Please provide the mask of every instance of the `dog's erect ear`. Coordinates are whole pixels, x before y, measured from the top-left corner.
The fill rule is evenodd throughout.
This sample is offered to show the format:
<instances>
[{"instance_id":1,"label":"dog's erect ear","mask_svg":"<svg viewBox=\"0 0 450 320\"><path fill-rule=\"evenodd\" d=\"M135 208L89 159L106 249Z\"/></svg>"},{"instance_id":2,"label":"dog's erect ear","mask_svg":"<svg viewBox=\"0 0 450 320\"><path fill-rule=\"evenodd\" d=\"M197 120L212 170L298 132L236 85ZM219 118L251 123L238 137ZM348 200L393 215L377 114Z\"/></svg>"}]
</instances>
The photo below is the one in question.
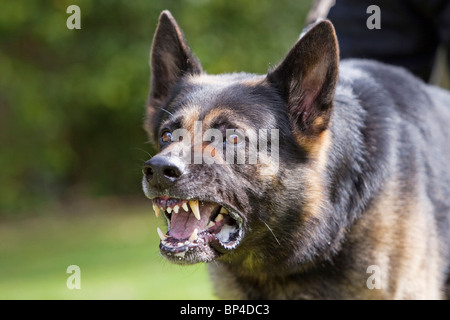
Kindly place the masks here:
<instances>
[{"instance_id":1,"label":"dog's erect ear","mask_svg":"<svg viewBox=\"0 0 450 320\"><path fill-rule=\"evenodd\" d=\"M296 134L311 136L316 136L326 129L330 119L334 93L338 77L338 47L333 25L327 20L323 20L312 26L295 44L281 64L267 75L267 80L279 90L286 102L292 127Z\"/></svg>"},{"instance_id":2,"label":"dog's erect ear","mask_svg":"<svg viewBox=\"0 0 450 320\"><path fill-rule=\"evenodd\" d=\"M193 75L202 73L202 68L198 60L192 53L188 46L182 31L169 11L166 10L161 13L155 34L153 39L150 64L151 68L151 87L147 113L149 119L153 116L157 108L161 107L168 98L172 90L179 81L182 76L189 74Z\"/></svg>"},{"instance_id":3,"label":"dog's erect ear","mask_svg":"<svg viewBox=\"0 0 450 320\"><path fill-rule=\"evenodd\" d=\"M151 98L158 100L163 100L168 97L173 87L184 74L201 74L202 68L197 58L192 53L186 42L185 38L181 29L169 11L166 10L161 13L153 41L151 55L151 69L152 73L151 86Z\"/></svg>"}]
</instances>

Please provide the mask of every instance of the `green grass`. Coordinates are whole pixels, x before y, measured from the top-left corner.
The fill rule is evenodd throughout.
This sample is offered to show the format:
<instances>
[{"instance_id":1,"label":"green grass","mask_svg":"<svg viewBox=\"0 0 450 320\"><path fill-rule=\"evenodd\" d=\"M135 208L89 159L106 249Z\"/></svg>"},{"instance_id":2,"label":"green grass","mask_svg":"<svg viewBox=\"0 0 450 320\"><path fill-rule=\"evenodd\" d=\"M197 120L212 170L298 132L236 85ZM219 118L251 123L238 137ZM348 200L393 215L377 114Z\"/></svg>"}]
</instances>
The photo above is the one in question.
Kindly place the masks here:
<instances>
[{"instance_id":1,"label":"green grass","mask_svg":"<svg viewBox=\"0 0 450 320\"><path fill-rule=\"evenodd\" d=\"M215 299L205 265L181 266L170 264L161 257L158 250L159 239L156 232L156 227L165 228L161 218L157 220L149 206L124 206L109 208L88 208L82 212L60 213L19 221L0 221L0 299ZM69 265L79 265L81 272L81 289L68 290L66 283L69 275L66 271Z\"/></svg>"}]
</instances>

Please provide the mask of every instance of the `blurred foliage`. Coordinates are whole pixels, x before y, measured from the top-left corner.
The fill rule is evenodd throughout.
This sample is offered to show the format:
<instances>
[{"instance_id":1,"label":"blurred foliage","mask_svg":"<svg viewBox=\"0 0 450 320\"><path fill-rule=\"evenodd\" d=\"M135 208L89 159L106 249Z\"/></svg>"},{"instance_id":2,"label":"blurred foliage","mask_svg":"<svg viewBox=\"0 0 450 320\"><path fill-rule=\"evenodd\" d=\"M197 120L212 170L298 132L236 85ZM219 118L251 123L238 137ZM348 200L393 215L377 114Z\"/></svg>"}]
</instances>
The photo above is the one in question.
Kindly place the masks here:
<instances>
[{"instance_id":1,"label":"blurred foliage","mask_svg":"<svg viewBox=\"0 0 450 320\"><path fill-rule=\"evenodd\" d=\"M149 82L148 58L152 38L160 11L169 9L182 27L193 50L200 59L206 71L210 73L241 71L265 73L269 66L278 63L301 32L305 15L312 1L285 0L273 1L251 0L247 1L211 0L172 1L152 0L124 1L50 0L28 1L2 1L0 14L0 215L33 209L48 201L74 199L88 196L141 194L141 165L154 150L147 142L142 123ZM77 4L81 10L81 30L69 30L66 26L67 6Z\"/></svg>"}]
</instances>

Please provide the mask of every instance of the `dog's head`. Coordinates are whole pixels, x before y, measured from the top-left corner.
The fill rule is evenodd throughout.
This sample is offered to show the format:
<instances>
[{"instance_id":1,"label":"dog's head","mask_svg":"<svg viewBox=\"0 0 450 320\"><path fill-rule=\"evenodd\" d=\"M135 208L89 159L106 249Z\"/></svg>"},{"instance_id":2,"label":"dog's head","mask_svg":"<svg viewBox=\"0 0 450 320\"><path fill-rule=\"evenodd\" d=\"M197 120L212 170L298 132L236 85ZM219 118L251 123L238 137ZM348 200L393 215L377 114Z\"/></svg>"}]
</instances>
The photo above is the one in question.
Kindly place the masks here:
<instances>
[{"instance_id":1,"label":"dog's head","mask_svg":"<svg viewBox=\"0 0 450 320\"><path fill-rule=\"evenodd\" d=\"M167 217L168 233L158 230L161 240L160 249L165 258L178 263L206 262L218 259L230 260L239 259L255 266L261 258L278 257L280 246L292 246L293 233L302 235L305 254L312 254L308 248L309 238L315 227L317 209L320 205L320 172L328 139L327 129L330 120L338 69L338 51L334 30L330 22L322 21L313 26L297 42L280 65L266 75L239 73L216 75L207 75L188 46L181 30L169 11L163 11L160 17L151 50L151 88L145 125L151 140L158 146L159 152L144 164L143 188L147 197L152 199L155 213Z\"/></svg>"}]
</instances>

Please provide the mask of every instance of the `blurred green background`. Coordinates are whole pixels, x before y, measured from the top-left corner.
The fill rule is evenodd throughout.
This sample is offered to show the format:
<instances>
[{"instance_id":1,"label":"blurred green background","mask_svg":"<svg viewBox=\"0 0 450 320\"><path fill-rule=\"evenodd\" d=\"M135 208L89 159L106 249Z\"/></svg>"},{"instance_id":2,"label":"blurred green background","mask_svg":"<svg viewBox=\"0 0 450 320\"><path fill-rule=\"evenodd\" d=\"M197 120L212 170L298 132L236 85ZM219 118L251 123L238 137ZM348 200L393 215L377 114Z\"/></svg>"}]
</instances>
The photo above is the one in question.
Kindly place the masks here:
<instances>
[{"instance_id":1,"label":"blurred green background","mask_svg":"<svg viewBox=\"0 0 450 320\"><path fill-rule=\"evenodd\" d=\"M149 50L159 14L163 9L169 9L182 27L191 47L208 73L243 71L262 73L281 60L300 34L311 1L287 0L270 1L252 0L241 1L213 0L165 1L160 0L106 1L19 0L2 2L0 6L0 299L215 299L204 265L181 267L169 264L159 256L156 227L165 225L155 218L141 190L141 164L154 152L141 126L149 87ZM81 30L68 30L66 8L73 3L81 8ZM81 290L68 290L66 267L74 264L81 268Z\"/></svg>"}]
</instances>

